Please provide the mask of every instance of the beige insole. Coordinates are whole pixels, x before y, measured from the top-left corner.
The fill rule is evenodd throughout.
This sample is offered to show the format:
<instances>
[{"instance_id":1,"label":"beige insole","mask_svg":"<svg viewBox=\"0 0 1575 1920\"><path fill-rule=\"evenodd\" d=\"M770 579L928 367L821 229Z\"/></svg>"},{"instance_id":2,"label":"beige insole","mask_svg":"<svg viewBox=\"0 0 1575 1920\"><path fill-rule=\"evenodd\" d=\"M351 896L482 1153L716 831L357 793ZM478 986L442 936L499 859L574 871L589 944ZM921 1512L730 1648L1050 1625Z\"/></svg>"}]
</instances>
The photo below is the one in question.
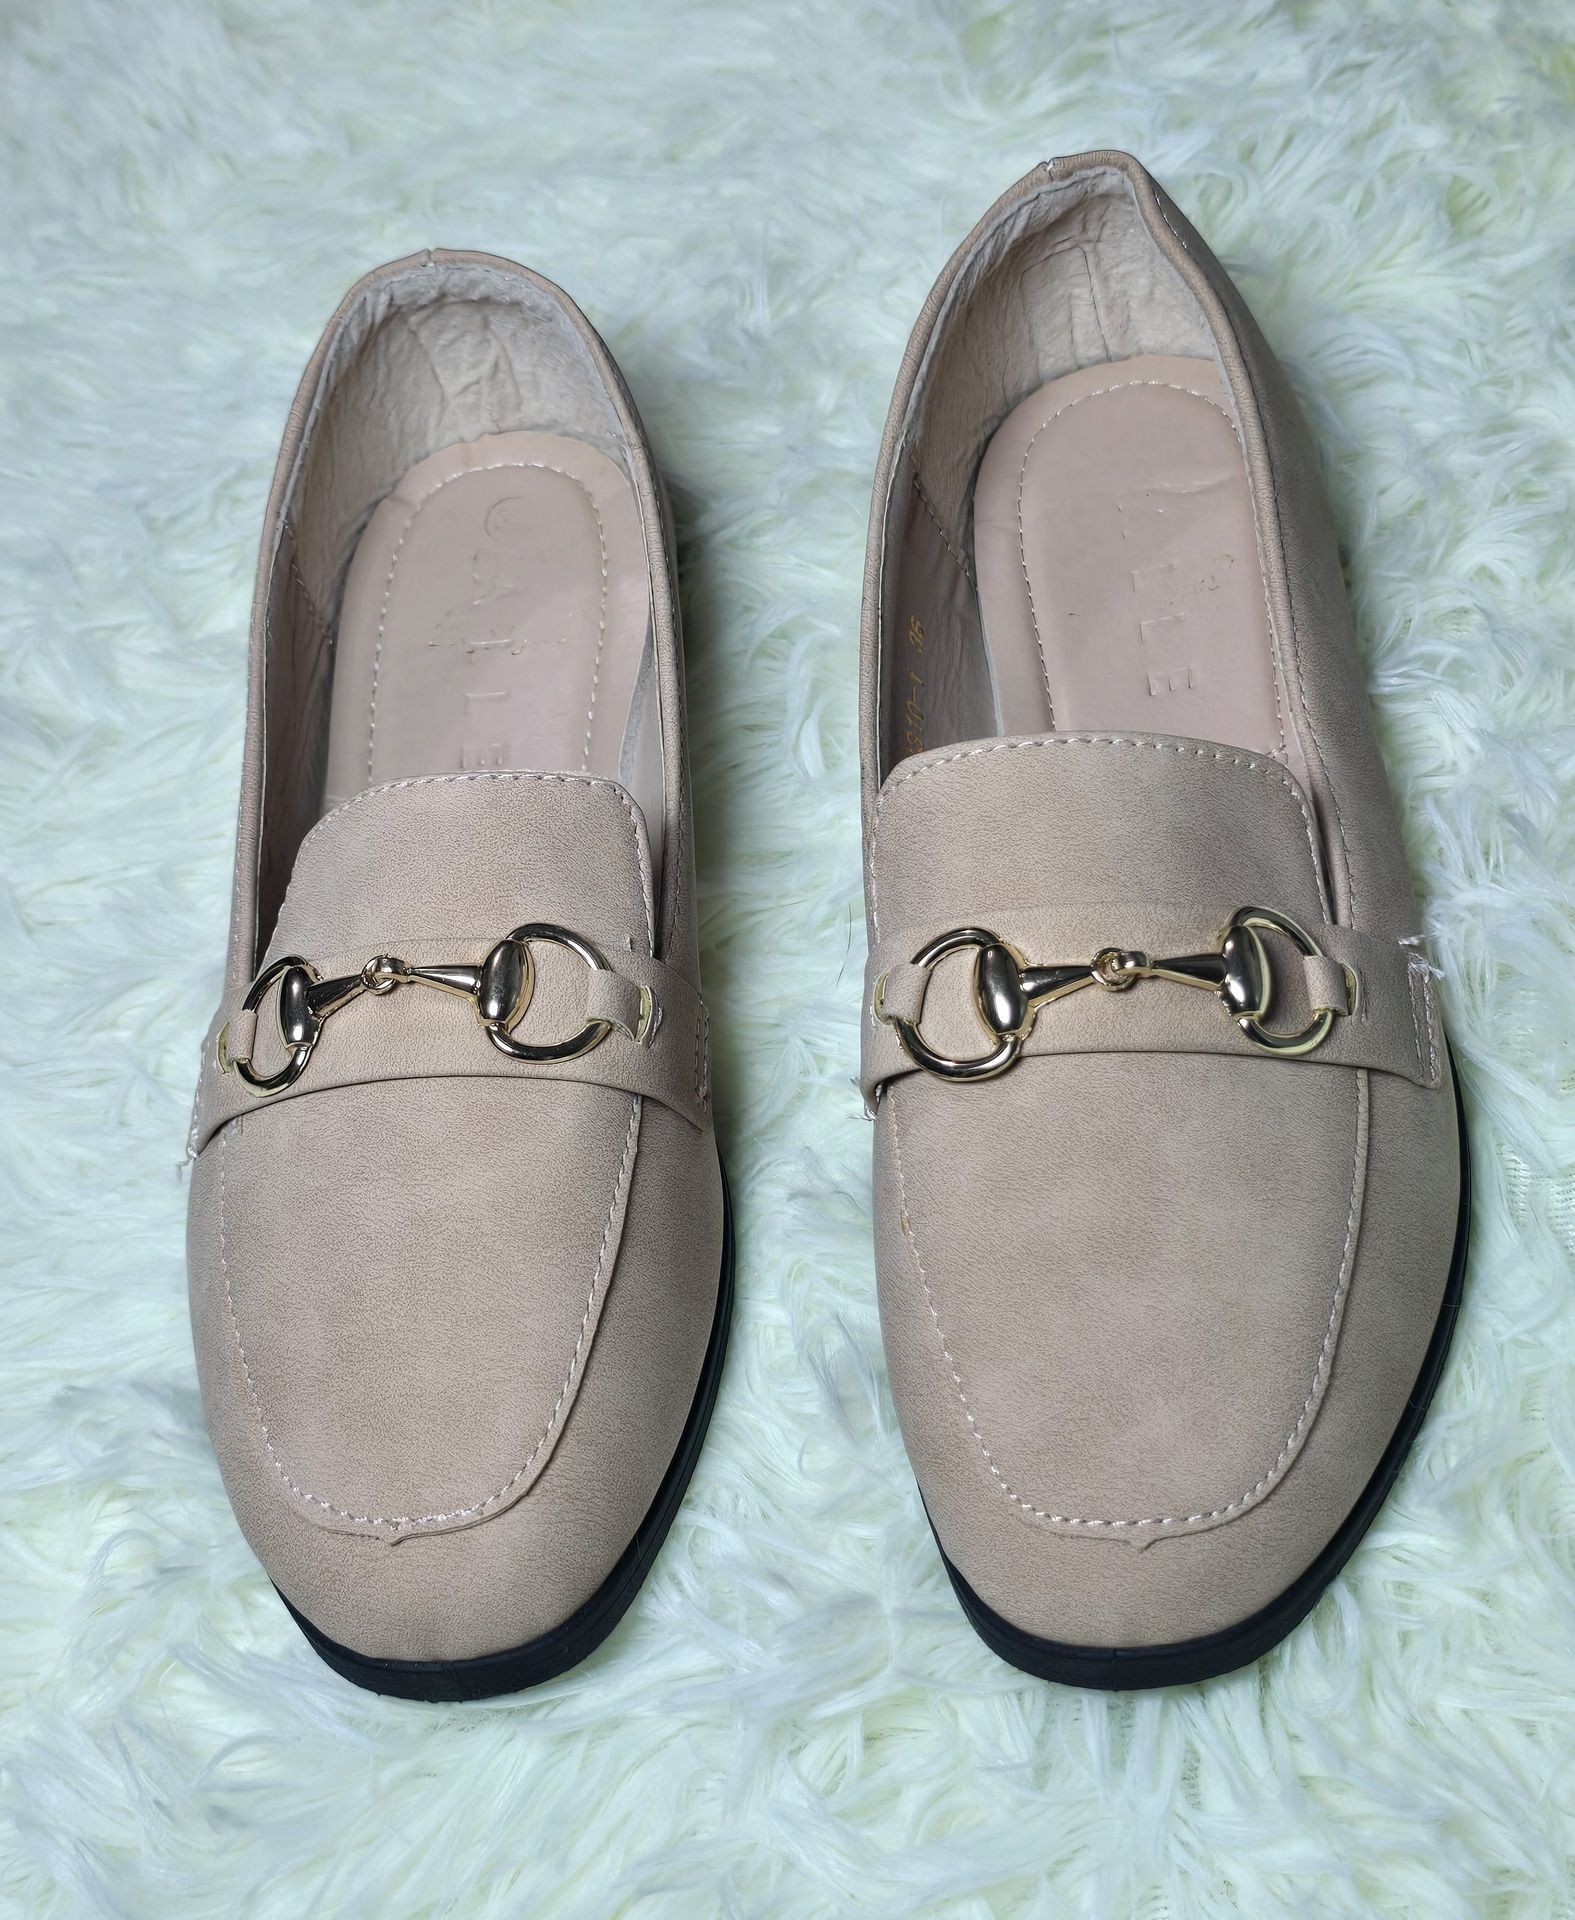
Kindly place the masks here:
<instances>
[{"instance_id":1,"label":"beige insole","mask_svg":"<svg viewBox=\"0 0 1575 1920\"><path fill-rule=\"evenodd\" d=\"M1268 617L1245 464L1217 368L1207 360L1148 355L1086 368L1051 382L1008 414L986 450L976 482L974 536L979 602L1003 734L1120 729L1180 734L1268 752L1281 744Z\"/></svg>"},{"instance_id":2,"label":"beige insole","mask_svg":"<svg viewBox=\"0 0 1575 1920\"><path fill-rule=\"evenodd\" d=\"M325 805L332 806L369 786L427 774L479 769L589 770L623 782L643 807L656 856L662 816L659 736L648 654L649 578L637 503L628 478L613 461L577 440L522 430L451 445L418 462L376 508L352 556L342 602L330 712Z\"/></svg>"}]
</instances>

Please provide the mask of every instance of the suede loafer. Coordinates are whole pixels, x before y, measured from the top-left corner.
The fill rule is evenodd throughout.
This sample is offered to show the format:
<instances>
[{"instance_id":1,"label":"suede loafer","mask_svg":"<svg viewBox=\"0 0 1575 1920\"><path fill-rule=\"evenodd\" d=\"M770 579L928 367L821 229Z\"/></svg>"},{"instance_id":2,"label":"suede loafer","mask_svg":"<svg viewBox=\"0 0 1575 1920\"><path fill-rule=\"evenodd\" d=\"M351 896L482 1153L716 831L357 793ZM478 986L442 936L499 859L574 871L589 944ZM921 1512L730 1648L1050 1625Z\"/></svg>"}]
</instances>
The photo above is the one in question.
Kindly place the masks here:
<instances>
[{"instance_id":1,"label":"suede loafer","mask_svg":"<svg viewBox=\"0 0 1575 1920\"><path fill-rule=\"evenodd\" d=\"M1464 1143L1437 990L1373 727L1318 461L1285 377L1229 278L1166 194L1129 155L1098 151L1038 167L989 210L940 275L913 332L892 402L875 484L862 635L863 814L870 955L862 1027L864 1096L874 1115L877 1264L884 1343L906 1446L957 1595L986 1642L1028 1672L1095 1687L1201 1680L1256 1657L1292 1629L1345 1560L1391 1484L1437 1379L1460 1291L1465 1241Z\"/></svg>"},{"instance_id":2,"label":"suede loafer","mask_svg":"<svg viewBox=\"0 0 1575 1920\"><path fill-rule=\"evenodd\" d=\"M424 252L372 272L349 292L310 361L289 417L265 522L252 625L249 702L230 941L222 1001L204 1048L192 1135L188 1278L207 1423L240 1526L313 1647L349 1679L386 1693L445 1700L509 1691L561 1673L611 1631L645 1574L684 1492L717 1387L731 1288L726 1199L711 1118L708 1020L699 987L678 610L664 497L632 399L604 345L569 299L535 273L480 253Z\"/></svg>"}]
</instances>

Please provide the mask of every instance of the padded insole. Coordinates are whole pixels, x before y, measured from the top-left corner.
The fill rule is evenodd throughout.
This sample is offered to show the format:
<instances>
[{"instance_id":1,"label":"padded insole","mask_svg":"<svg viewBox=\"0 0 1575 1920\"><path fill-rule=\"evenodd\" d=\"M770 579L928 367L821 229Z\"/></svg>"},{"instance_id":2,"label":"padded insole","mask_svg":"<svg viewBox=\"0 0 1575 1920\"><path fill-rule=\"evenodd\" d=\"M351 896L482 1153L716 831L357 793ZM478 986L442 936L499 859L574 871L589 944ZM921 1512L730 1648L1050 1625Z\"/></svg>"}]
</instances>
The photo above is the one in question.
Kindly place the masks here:
<instances>
[{"instance_id":1,"label":"padded insole","mask_svg":"<svg viewBox=\"0 0 1575 1920\"><path fill-rule=\"evenodd\" d=\"M649 577L638 506L628 478L613 461L577 440L522 430L449 446L419 461L376 508L352 556L342 601L330 712L325 805L332 806L369 786L430 773L492 768L592 771L623 782L642 804L655 847L662 818L660 756L648 657Z\"/></svg>"},{"instance_id":2,"label":"padded insole","mask_svg":"<svg viewBox=\"0 0 1575 1920\"><path fill-rule=\"evenodd\" d=\"M975 486L974 541L981 616L1003 734L1120 729L1180 734L1267 752L1281 744L1270 633L1246 468L1218 371L1210 360L1147 355L1086 368L1051 382L1009 413L986 449Z\"/></svg>"}]
</instances>

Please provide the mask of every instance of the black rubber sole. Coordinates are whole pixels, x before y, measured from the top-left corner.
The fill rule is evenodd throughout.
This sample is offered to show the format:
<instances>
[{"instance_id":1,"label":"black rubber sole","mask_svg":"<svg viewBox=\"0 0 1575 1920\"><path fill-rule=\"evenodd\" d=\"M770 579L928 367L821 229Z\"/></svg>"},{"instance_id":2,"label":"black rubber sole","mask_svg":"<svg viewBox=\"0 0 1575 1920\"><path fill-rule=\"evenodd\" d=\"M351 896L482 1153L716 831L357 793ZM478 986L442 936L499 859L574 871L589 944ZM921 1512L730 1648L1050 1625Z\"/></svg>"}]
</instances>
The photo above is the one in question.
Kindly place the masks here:
<instances>
[{"instance_id":1,"label":"black rubber sole","mask_svg":"<svg viewBox=\"0 0 1575 1920\"><path fill-rule=\"evenodd\" d=\"M1229 1629L1183 1642L1139 1647L1097 1647L1055 1642L1020 1630L985 1604L941 1550L948 1577L970 1623L995 1654L1033 1676L1062 1684L1101 1690L1134 1690L1198 1683L1251 1664L1285 1638L1307 1615L1346 1562L1380 1509L1413 1443L1441 1376L1462 1297L1470 1228L1470 1155L1457 1076L1455 1088L1461 1155L1461 1197L1450 1270L1440 1312L1405 1411L1369 1482L1337 1533L1303 1574L1272 1602Z\"/></svg>"},{"instance_id":2,"label":"black rubber sole","mask_svg":"<svg viewBox=\"0 0 1575 1920\"><path fill-rule=\"evenodd\" d=\"M650 1509L607 1579L576 1612L549 1632L518 1647L459 1661L431 1662L371 1658L344 1647L321 1632L281 1594L281 1599L314 1651L344 1679L379 1694L424 1702L470 1701L517 1692L551 1680L584 1660L616 1627L644 1581L676 1515L695 1466L717 1397L732 1311L734 1254L731 1206L724 1171L723 1186L724 1212L722 1260L715 1314L697 1390L677 1448Z\"/></svg>"}]
</instances>

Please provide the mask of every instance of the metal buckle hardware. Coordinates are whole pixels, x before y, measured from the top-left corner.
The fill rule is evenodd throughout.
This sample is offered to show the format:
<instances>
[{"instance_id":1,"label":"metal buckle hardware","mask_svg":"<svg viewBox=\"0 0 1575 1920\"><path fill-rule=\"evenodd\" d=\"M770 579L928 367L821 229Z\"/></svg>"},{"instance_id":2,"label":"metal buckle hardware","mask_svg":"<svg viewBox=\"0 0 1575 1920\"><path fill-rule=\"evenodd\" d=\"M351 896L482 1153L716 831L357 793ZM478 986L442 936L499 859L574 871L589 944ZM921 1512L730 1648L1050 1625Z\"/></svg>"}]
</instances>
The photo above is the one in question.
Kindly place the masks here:
<instances>
[{"instance_id":1,"label":"metal buckle hardware","mask_svg":"<svg viewBox=\"0 0 1575 1920\"><path fill-rule=\"evenodd\" d=\"M941 935L914 955L912 966L931 968L956 951L974 948L973 1003L993 1046L985 1053L963 1060L939 1053L923 1039L918 1023L887 1012L883 1006L888 975L882 973L874 989L874 1015L897 1032L904 1049L917 1066L941 1078L980 1082L1007 1071L1018 1059L1042 1007L1088 987L1123 993L1144 979L1164 980L1216 994L1249 1042L1264 1051L1292 1058L1311 1054L1325 1042L1340 1012L1355 1010L1358 987L1350 968L1345 968L1349 1008L1316 1007L1300 1032L1279 1035L1262 1025L1273 1001L1274 975L1263 933L1283 935L1304 958L1323 958L1322 951L1296 922L1270 908L1238 908L1210 951L1157 960L1140 951L1107 947L1085 964L1030 965L1014 948L986 929L965 926Z\"/></svg>"},{"instance_id":2,"label":"metal buckle hardware","mask_svg":"<svg viewBox=\"0 0 1575 1920\"><path fill-rule=\"evenodd\" d=\"M608 962L592 944L562 927L548 923L527 923L512 930L477 964L415 966L385 953L373 957L355 974L323 980L310 962L294 955L277 958L256 979L242 1003L242 1011L254 1014L277 982L276 1015L279 1033L290 1054L285 1064L270 1075L257 1072L249 1058L229 1051L229 1021L218 1035L217 1054L220 1071L234 1072L254 1095L265 1097L290 1088L304 1072L328 1018L363 994L385 996L403 985L421 985L469 999L491 1044L516 1060L551 1063L573 1060L597 1047L617 1022L591 1017L577 1034L556 1043L527 1044L512 1037L532 1001L536 975L530 946L539 941L568 948L592 971L608 971ZM636 1041L643 1042L651 1030L653 1002L649 988L642 987Z\"/></svg>"}]
</instances>

